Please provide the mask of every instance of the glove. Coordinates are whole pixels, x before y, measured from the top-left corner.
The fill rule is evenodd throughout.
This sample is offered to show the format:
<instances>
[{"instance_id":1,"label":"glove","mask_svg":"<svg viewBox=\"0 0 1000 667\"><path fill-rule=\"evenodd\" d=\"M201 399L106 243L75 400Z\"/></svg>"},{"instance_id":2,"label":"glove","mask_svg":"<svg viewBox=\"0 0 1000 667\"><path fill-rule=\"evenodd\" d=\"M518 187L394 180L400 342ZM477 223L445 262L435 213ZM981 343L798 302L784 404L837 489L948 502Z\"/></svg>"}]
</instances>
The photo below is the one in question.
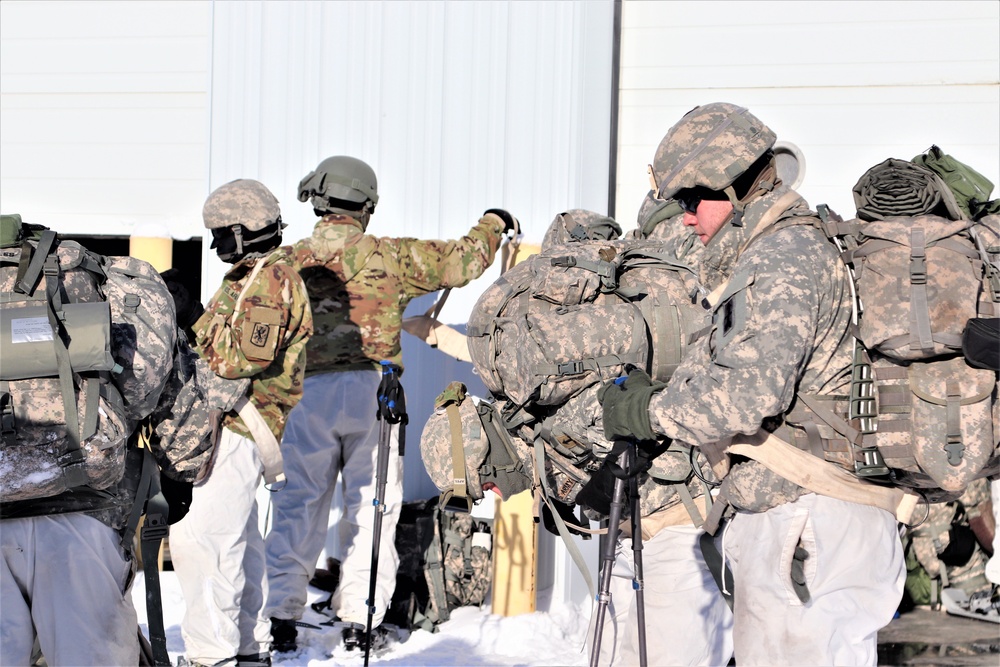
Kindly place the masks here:
<instances>
[{"instance_id":1,"label":"glove","mask_svg":"<svg viewBox=\"0 0 1000 667\"><path fill-rule=\"evenodd\" d=\"M640 441L655 441L657 437L651 426L648 414L648 406L653 394L667 386L661 382L652 383L650 376L640 369L633 369L628 376L606 384L598 391L598 399L603 408L603 424L605 437L610 441L633 438Z\"/></svg>"},{"instance_id":2,"label":"glove","mask_svg":"<svg viewBox=\"0 0 1000 667\"><path fill-rule=\"evenodd\" d=\"M500 218L505 224L504 233L513 232L516 234L520 232L519 222L511 213L503 209L496 208L492 208L485 211L483 215L493 214Z\"/></svg>"},{"instance_id":3,"label":"glove","mask_svg":"<svg viewBox=\"0 0 1000 667\"><path fill-rule=\"evenodd\" d=\"M791 564L790 575L794 592L803 604L809 602L811 596L809 592L804 570L805 566L805 562L809 557L809 552L800 545L796 546Z\"/></svg>"}]
</instances>

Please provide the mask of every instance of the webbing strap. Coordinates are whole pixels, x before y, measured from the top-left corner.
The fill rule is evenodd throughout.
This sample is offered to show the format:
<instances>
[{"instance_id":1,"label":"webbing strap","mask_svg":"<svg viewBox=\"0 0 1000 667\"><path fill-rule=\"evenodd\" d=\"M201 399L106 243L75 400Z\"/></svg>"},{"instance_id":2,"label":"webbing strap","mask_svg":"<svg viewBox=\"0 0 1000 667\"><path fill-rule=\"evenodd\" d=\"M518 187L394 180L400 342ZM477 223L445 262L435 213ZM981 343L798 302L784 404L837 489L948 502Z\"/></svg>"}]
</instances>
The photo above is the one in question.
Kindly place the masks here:
<instances>
[{"instance_id":1,"label":"webbing strap","mask_svg":"<svg viewBox=\"0 0 1000 667\"><path fill-rule=\"evenodd\" d=\"M168 653L165 633L158 564L161 541L168 533L168 519L169 507L157 484L154 492L148 499L146 505L146 519L140 534L140 547L143 559L146 588L147 619L150 637L150 642L156 666L168 666L172 664Z\"/></svg>"},{"instance_id":2,"label":"webbing strap","mask_svg":"<svg viewBox=\"0 0 1000 667\"><path fill-rule=\"evenodd\" d=\"M1000 302L1000 265L994 262L990 261L990 257L985 244L981 236L973 225L969 230L971 236L975 243L976 249L983 263L984 276L988 289L990 300L994 303ZM991 315L996 315L995 309Z\"/></svg>"},{"instance_id":3,"label":"webbing strap","mask_svg":"<svg viewBox=\"0 0 1000 667\"><path fill-rule=\"evenodd\" d=\"M47 314L52 333L53 347L57 363L59 381L63 404L68 444L67 452L59 458L67 489L87 484L88 478L83 468L84 455L81 449L81 432L77 409L76 392L69 354L61 335L62 325L61 321L62 305L59 289L59 268L57 256L53 254L44 258L44 271L46 276Z\"/></svg>"},{"instance_id":4,"label":"webbing strap","mask_svg":"<svg viewBox=\"0 0 1000 667\"><path fill-rule=\"evenodd\" d=\"M853 427L845 420L828 408L822 404L820 400L808 394L799 394L798 397L809 409L827 424L851 442L860 445L862 438L861 432Z\"/></svg>"},{"instance_id":5,"label":"webbing strap","mask_svg":"<svg viewBox=\"0 0 1000 667\"><path fill-rule=\"evenodd\" d=\"M448 607L444 578L443 563L443 552L440 527L441 513L439 508L434 511L432 518L433 524L433 533L431 545L425 552L425 579L427 583L430 602L428 616L433 623L440 623L449 619L450 615Z\"/></svg>"},{"instance_id":6,"label":"webbing strap","mask_svg":"<svg viewBox=\"0 0 1000 667\"><path fill-rule=\"evenodd\" d=\"M602 369L615 365L623 365L628 362L633 362L637 361L633 354L625 355L617 355L613 354L597 357L593 357L551 364L537 364L536 369L533 374L537 376L559 376L580 374L588 370L598 372Z\"/></svg>"},{"instance_id":7,"label":"webbing strap","mask_svg":"<svg viewBox=\"0 0 1000 667\"><path fill-rule=\"evenodd\" d=\"M754 436L744 437L728 446L727 451L731 454L746 456L759 462L776 474L814 493L850 502L874 506L892 513L900 523L908 524L919 497L898 488L878 486L864 482L842 469L817 458L768 433L762 431Z\"/></svg>"},{"instance_id":8,"label":"webbing strap","mask_svg":"<svg viewBox=\"0 0 1000 667\"><path fill-rule=\"evenodd\" d=\"M451 403L445 408L449 423L451 438L451 450L453 467L452 486L452 496L466 498L466 472L467 466L464 451L460 412L458 407L455 403Z\"/></svg>"},{"instance_id":9,"label":"webbing strap","mask_svg":"<svg viewBox=\"0 0 1000 667\"><path fill-rule=\"evenodd\" d=\"M565 522L551 500L552 493L545 473L545 453L544 444L540 438L535 438L533 444L535 456L535 466L536 476L541 482L543 490L541 496L549 509L558 533L578 570L582 575L587 586L591 599L595 599L596 591L592 575L586 562L575 541L570 534Z\"/></svg>"},{"instance_id":10,"label":"webbing strap","mask_svg":"<svg viewBox=\"0 0 1000 667\"><path fill-rule=\"evenodd\" d=\"M930 322L927 288L927 275L925 233L922 227L914 226L910 231L910 262L909 266L910 286L910 350L933 349L934 345Z\"/></svg>"},{"instance_id":11,"label":"webbing strap","mask_svg":"<svg viewBox=\"0 0 1000 667\"><path fill-rule=\"evenodd\" d=\"M247 397L243 396L235 404L234 409L239 415L244 424L250 431L254 442L258 450L264 470L265 483L269 484L284 481L283 462L279 444L273 432L256 407Z\"/></svg>"},{"instance_id":12,"label":"webbing strap","mask_svg":"<svg viewBox=\"0 0 1000 667\"><path fill-rule=\"evenodd\" d=\"M101 386L99 380L92 378L84 380L85 384L84 421L81 427L81 441L85 441L93 436L97 433L98 423L99 403Z\"/></svg>"},{"instance_id":13,"label":"webbing strap","mask_svg":"<svg viewBox=\"0 0 1000 667\"><path fill-rule=\"evenodd\" d=\"M951 380L946 383L947 400L946 405L946 443L944 448L948 456L948 464L956 467L961 464L964 453L961 413L962 397L958 381Z\"/></svg>"},{"instance_id":14,"label":"webbing strap","mask_svg":"<svg viewBox=\"0 0 1000 667\"><path fill-rule=\"evenodd\" d=\"M23 294L32 295L36 287L44 265L51 251L56 239L56 233L50 230L45 230L39 240L36 248L23 272L15 284L14 290ZM24 259L25 250L30 252L31 246L26 241L22 247L22 263ZM19 275L22 272L19 266Z\"/></svg>"},{"instance_id":15,"label":"webbing strap","mask_svg":"<svg viewBox=\"0 0 1000 667\"><path fill-rule=\"evenodd\" d=\"M685 483L682 482L672 485L677 494L690 516L694 525L700 528L704 523L704 519L698 509Z\"/></svg>"},{"instance_id":16,"label":"webbing strap","mask_svg":"<svg viewBox=\"0 0 1000 667\"><path fill-rule=\"evenodd\" d=\"M565 256L561 257L555 257L550 260L552 266L565 267L574 267L583 269L591 272L597 275L600 279L602 287L605 291L613 291L617 286L617 264L602 260L596 261L573 256Z\"/></svg>"}]
</instances>

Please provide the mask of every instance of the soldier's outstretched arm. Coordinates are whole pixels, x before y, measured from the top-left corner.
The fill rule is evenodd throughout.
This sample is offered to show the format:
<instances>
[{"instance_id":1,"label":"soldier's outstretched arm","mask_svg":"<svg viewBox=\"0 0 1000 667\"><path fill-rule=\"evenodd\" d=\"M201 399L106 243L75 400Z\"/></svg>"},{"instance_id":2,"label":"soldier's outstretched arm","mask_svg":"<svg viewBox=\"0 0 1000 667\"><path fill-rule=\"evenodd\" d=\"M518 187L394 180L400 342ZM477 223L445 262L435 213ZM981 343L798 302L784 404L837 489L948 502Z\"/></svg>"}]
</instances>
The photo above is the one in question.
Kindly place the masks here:
<instances>
[{"instance_id":1,"label":"soldier's outstretched arm","mask_svg":"<svg viewBox=\"0 0 1000 667\"><path fill-rule=\"evenodd\" d=\"M502 236L508 225L501 217L494 213L487 213L461 238L447 241L435 240L399 239L399 259L401 275L405 277L412 294L417 295L451 287L461 287L480 276L493 262L501 242Z\"/></svg>"}]
</instances>

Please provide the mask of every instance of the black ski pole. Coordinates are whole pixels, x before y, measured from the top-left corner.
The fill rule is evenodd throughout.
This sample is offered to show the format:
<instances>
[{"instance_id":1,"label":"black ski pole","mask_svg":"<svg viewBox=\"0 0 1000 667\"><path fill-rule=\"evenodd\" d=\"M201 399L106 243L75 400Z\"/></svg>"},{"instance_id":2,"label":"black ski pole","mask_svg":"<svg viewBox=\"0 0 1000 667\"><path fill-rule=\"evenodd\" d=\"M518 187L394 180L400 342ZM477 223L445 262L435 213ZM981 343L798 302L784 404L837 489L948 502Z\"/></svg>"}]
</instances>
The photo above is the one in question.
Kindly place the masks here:
<instances>
[{"instance_id":1,"label":"black ski pole","mask_svg":"<svg viewBox=\"0 0 1000 667\"><path fill-rule=\"evenodd\" d=\"M367 618L365 634L365 645L364 666L368 667L372 640L372 625L375 608L376 585L380 550L382 520L385 509L385 490L387 479L392 424L399 424L400 433L399 438L401 450L404 442L403 430L407 421L403 389L399 379L400 368L387 361L382 361L382 377L377 393L378 410L375 417L380 421L376 474L376 495L373 500L374 512L372 551L370 570L370 578L367 605Z\"/></svg>"},{"instance_id":2,"label":"black ski pole","mask_svg":"<svg viewBox=\"0 0 1000 667\"><path fill-rule=\"evenodd\" d=\"M642 561L642 542L643 538L641 524L641 503L639 489L638 475L633 475L628 478L632 525L633 567L633 587L635 591L639 646L639 667L646 667L647 663L643 568ZM628 462L631 466L636 457L632 456ZM635 444L631 443L627 452L634 448Z\"/></svg>"},{"instance_id":3,"label":"black ski pole","mask_svg":"<svg viewBox=\"0 0 1000 667\"><path fill-rule=\"evenodd\" d=\"M623 498L625 494L625 478L616 475L610 507L609 516L608 530L602 556L602 566L598 593L596 598L598 603L594 634L590 659L590 667L598 667L605 616L610 599L610 588L623 505ZM628 471L628 448L619 455L618 464Z\"/></svg>"}]
</instances>

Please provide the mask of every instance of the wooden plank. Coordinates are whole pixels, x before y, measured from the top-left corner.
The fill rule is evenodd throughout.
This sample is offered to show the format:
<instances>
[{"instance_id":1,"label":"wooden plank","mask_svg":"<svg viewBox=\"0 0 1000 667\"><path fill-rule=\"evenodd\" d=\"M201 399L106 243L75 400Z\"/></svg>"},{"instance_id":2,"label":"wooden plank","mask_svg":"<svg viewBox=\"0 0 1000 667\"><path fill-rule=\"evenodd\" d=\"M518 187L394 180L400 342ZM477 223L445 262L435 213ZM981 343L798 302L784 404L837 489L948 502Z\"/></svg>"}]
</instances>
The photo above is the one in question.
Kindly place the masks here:
<instances>
[{"instance_id":1,"label":"wooden plank","mask_svg":"<svg viewBox=\"0 0 1000 667\"><path fill-rule=\"evenodd\" d=\"M511 616L535 612L536 606L538 555L538 534L532 511L533 499L530 491L524 491L504 501L497 497L494 519L493 550L493 577L492 613L502 616Z\"/></svg>"}]
</instances>

